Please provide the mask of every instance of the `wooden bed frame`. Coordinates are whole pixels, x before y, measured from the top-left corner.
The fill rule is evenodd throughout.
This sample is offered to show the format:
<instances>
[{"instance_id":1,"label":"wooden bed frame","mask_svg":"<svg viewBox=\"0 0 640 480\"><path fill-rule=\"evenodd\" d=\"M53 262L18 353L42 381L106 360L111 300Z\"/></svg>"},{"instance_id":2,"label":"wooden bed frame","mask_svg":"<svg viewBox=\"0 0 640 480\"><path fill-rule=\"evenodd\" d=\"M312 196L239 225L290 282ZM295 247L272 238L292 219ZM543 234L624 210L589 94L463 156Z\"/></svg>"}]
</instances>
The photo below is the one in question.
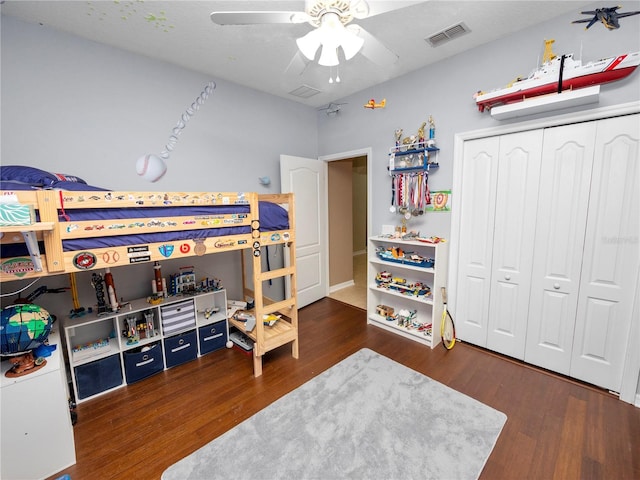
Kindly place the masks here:
<instances>
[{"instance_id":1,"label":"wooden bed frame","mask_svg":"<svg viewBox=\"0 0 640 480\"><path fill-rule=\"evenodd\" d=\"M295 218L293 193L260 195L252 192L125 192L37 190L31 191L0 192L4 195L13 195L20 204L32 206L39 216L39 221L27 226L2 226L0 230L3 234L2 243L26 243L30 253L27 257L1 258L0 281L4 282L148 262L202 255L236 250L240 252L244 295L255 300L256 327L250 332L244 332L244 324L229 318L229 324L237 327L254 341L253 359L255 377L262 375L262 356L269 351L291 342L292 357L298 358L298 319L296 293ZM63 251L62 240L132 234L221 228L231 226L246 226L249 233L223 236L214 236L199 240L184 240L91 249L87 251ZM133 209L131 218L110 220L66 221L65 215L75 209L135 208L171 206L176 207L196 205L249 205L249 214L223 214L169 217L137 218ZM279 204L288 211L288 230L261 231L258 205L262 201ZM276 270L262 271L261 247L281 244L285 253L285 266ZM282 277L287 287L284 300L276 301L263 296L263 282ZM271 327L263 325L262 316L273 313L282 317ZM168 248L173 251L169 258L161 253L161 247ZM252 264L251 275L244 272L248 262ZM44 252L38 248L38 240L44 241ZM252 257L251 263L245 260L246 251Z\"/></svg>"}]
</instances>

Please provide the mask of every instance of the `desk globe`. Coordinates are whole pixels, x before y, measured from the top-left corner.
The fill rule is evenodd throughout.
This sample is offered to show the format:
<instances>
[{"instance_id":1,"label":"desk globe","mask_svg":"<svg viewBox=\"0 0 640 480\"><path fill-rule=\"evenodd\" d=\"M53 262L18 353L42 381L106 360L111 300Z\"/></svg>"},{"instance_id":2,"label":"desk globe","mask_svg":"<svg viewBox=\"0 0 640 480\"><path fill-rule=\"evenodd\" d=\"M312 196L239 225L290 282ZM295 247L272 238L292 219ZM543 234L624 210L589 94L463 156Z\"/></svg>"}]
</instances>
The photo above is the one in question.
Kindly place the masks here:
<instances>
[{"instance_id":1,"label":"desk globe","mask_svg":"<svg viewBox=\"0 0 640 480\"><path fill-rule=\"evenodd\" d=\"M35 358L32 351L41 345L46 341L51 330L53 320L49 312L39 306L32 304L17 304L4 307L1 312L0 333L0 355L9 357L9 361L14 365L4 374L8 377L16 377L31 373L43 367L46 363L45 358Z\"/></svg>"}]
</instances>

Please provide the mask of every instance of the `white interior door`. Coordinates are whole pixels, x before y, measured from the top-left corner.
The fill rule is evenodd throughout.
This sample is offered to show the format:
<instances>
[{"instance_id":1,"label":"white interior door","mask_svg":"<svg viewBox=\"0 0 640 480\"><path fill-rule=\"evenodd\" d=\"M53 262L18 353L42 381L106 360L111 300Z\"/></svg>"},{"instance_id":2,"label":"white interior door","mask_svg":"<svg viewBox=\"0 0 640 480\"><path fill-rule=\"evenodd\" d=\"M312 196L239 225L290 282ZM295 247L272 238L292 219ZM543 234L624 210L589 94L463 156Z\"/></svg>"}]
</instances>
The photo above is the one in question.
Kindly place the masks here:
<instances>
[{"instance_id":1,"label":"white interior door","mask_svg":"<svg viewBox=\"0 0 640 480\"><path fill-rule=\"evenodd\" d=\"M490 137L465 142L460 176L462 184L459 189L460 193L454 208L454 221L459 227L458 241L456 250L459 270L457 281L454 310L456 314L456 333L459 338L477 345L486 346L487 338L488 310L492 256L493 231L495 207L499 137Z\"/></svg>"},{"instance_id":2,"label":"white interior door","mask_svg":"<svg viewBox=\"0 0 640 480\"><path fill-rule=\"evenodd\" d=\"M613 391L620 391L627 348L639 348L637 343L630 343L629 334L631 328L633 304L640 258L638 243L640 232L640 115L636 114L598 121L592 178L577 315L570 375Z\"/></svg>"},{"instance_id":3,"label":"white interior door","mask_svg":"<svg viewBox=\"0 0 640 480\"><path fill-rule=\"evenodd\" d=\"M570 369L583 251L596 130L596 122L589 122L545 129L542 166L538 204L538 219L536 231L533 268L525 358L527 362L567 375Z\"/></svg>"},{"instance_id":4,"label":"white interior door","mask_svg":"<svg viewBox=\"0 0 640 480\"><path fill-rule=\"evenodd\" d=\"M487 340L487 348L520 359L524 358L527 327L527 313L529 305L531 274L537 209L538 187L539 183L543 133L541 129L501 136L500 143L493 243L493 252Z\"/></svg>"},{"instance_id":5,"label":"white interior door","mask_svg":"<svg viewBox=\"0 0 640 480\"><path fill-rule=\"evenodd\" d=\"M328 235L327 200L327 166L326 162L315 159L281 155L280 160L281 182L281 192L294 192L296 215L296 271L297 283L296 287L298 308L303 307L328 295Z\"/></svg>"}]
</instances>

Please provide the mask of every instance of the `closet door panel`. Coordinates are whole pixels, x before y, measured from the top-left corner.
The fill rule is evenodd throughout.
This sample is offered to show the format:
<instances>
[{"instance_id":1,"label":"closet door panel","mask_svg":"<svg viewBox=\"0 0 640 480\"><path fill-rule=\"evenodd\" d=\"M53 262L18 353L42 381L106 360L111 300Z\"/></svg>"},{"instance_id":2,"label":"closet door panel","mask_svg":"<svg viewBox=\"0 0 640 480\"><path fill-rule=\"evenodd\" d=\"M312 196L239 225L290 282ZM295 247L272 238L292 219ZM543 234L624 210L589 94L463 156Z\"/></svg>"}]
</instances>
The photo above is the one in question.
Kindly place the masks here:
<instances>
[{"instance_id":1,"label":"closet door panel","mask_svg":"<svg viewBox=\"0 0 640 480\"><path fill-rule=\"evenodd\" d=\"M586 234L571 370L570 375L614 391L619 391L632 318L632 312L639 257L638 247L640 208L639 178L640 148L640 116L636 114L598 121L593 174Z\"/></svg>"},{"instance_id":2,"label":"closet door panel","mask_svg":"<svg viewBox=\"0 0 640 480\"><path fill-rule=\"evenodd\" d=\"M540 185L538 203L538 218L536 230L525 357L527 362L565 374L569 373L578 296L594 149L596 127L594 123L586 123L544 129L544 135Z\"/></svg>"},{"instance_id":3,"label":"closet door panel","mask_svg":"<svg viewBox=\"0 0 640 480\"><path fill-rule=\"evenodd\" d=\"M542 129L513 134L505 135L500 138L493 245L493 249L487 342L487 347L495 351L520 359L524 358L532 262L537 209L538 188L542 147Z\"/></svg>"},{"instance_id":4,"label":"closet door panel","mask_svg":"<svg viewBox=\"0 0 640 480\"><path fill-rule=\"evenodd\" d=\"M477 345L486 346L488 307L490 283L497 166L499 140L497 136L465 142L462 169L462 187L460 196L456 203L456 208L460 209L460 228L458 253L459 271L456 289L456 304L454 308L456 319L456 333L459 338Z\"/></svg>"}]
</instances>

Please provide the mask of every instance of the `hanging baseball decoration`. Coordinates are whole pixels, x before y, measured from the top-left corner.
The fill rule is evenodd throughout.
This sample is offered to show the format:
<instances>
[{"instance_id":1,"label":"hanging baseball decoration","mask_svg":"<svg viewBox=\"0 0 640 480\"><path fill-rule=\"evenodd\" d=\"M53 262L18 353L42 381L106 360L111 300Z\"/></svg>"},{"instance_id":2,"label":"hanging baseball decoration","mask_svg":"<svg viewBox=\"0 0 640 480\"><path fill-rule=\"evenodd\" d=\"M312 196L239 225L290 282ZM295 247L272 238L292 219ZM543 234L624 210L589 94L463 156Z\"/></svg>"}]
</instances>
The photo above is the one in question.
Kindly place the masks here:
<instances>
[{"instance_id":1,"label":"hanging baseball decoration","mask_svg":"<svg viewBox=\"0 0 640 480\"><path fill-rule=\"evenodd\" d=\"M164 149L159 155L151 154L147 154L139 158L136 163L136 172L146 180L152 182L156 182L164 176L167 170L166 161L175 147L179 136L192 116L193 116L205 102L216 86L215 82L211 81L191 105L182 115L176 126L174 127L167 143Z\"/></svg>"}]
</instances>

